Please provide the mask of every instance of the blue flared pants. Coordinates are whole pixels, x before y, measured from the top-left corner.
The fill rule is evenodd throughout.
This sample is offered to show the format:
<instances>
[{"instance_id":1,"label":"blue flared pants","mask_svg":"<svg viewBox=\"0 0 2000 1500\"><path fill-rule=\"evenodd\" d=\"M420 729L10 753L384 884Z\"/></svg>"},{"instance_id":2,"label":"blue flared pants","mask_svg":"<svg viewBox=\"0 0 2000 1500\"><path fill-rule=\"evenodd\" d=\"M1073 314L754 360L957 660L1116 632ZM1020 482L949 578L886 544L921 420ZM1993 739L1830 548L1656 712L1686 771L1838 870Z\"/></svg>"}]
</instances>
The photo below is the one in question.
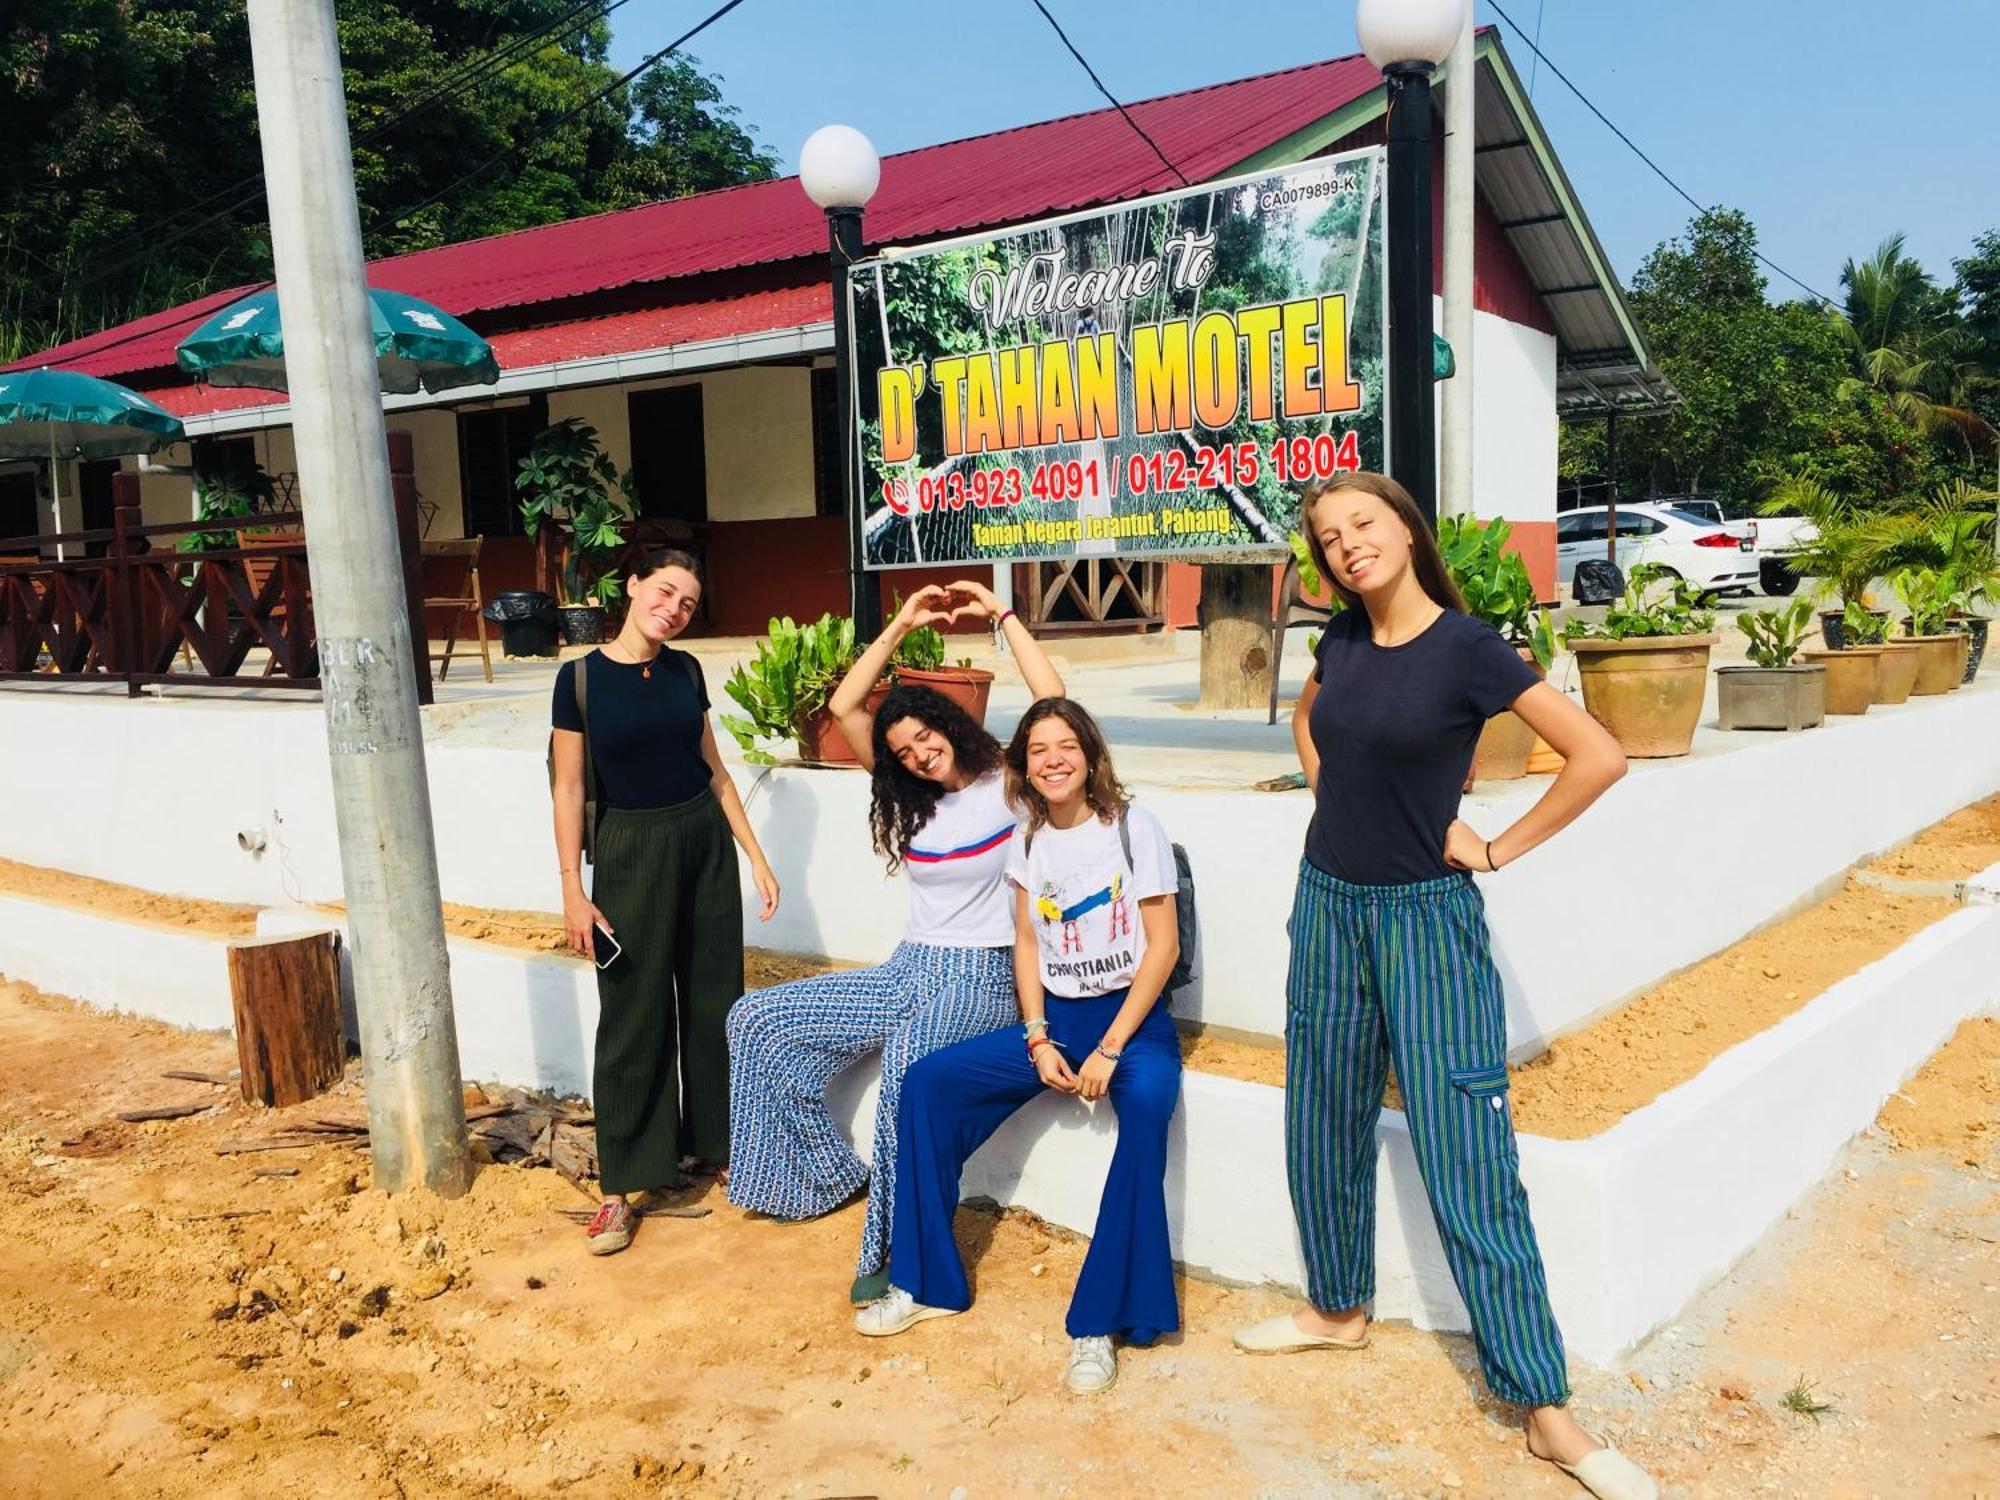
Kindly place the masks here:
<instances>
[{"instance_id":1,"label":"blue flared pants","mask_svg":"<svg viewBox=\"0 0 2000 1500\"><path fill-rule=\"evenodd\" d=\"M1164 1003L1156 1005L1126 1047L1111 1077L1108 1100L1117 1118L1117 1138L1092 1237L1065 1324L1071 1337L1114 1335L1140 1346L1180 1327L1163 1184L1169 1126L1180 1095L1181 1065L1177 1033ZM972 1153L1024 1104L1047 1091L1026 1052L1020 1028L1007 1027L935 1052L910 1066L903 1085L890 1271L892 1283L926 1305L962 1310L971 1306L971 1293L952 1229L963 1166ZM1081 1066L1127 998L1122 991L1088 999L1047 998L1049 1034L1074 1069Z\"/></svg>"}]
</instances>

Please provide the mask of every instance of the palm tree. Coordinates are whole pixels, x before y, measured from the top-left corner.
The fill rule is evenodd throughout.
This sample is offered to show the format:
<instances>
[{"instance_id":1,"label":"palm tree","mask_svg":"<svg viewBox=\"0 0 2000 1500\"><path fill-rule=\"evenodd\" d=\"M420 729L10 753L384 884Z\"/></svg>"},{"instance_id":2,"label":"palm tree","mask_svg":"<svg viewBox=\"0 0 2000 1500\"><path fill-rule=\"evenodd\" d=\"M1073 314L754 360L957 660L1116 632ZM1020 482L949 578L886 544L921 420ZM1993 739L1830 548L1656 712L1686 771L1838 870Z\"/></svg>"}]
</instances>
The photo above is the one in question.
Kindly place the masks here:
<instances>
[{"instance_id":1,"label":"palm tree","mask_svg":"<svg viewBox=\"0 0 2000 1500\"><path fill-rule=\"evenodd\" d=\"M2000 598L2000 556L1996 556L1996 505L2000 505L2000 492L1975 486L1961 479L1938 485L1930 494L1910 499L1892 510L1857 521L1856 530L1874 566L1885 573L1907 568L1928 569L1948 577L1977 600Z\"/></svg>"},{"instance_id":2,"label":"palm tree","mask_svg":"<svg viewBox=\"0 0 2000 1500\"><path fill-rule=\"evenodd\" d=\"M1837 596L1841 603L1865 602L1870 584L1880 574L1881 540L1867 529L1868 513L1803 470L1780 483L1758 509L1765 516L1804 516L1812 525L1816 534L1785 559L1786 565L1799 578L1821 580L1817 593Z\"/></svg>"},{"instance_id":3,"label":"palm tree","mask_svg":"<svg viewBox=\"0 0 2000 1500\"><path fill-rule=\"evenodd\" d=\"M1847 295L1844 311L1831 313L1854 362L1857 373L1842 383L1840 394L1850 401L1866 390L1881 394L1898 416L1925 436L1946 429L1961 437L1970 456L1974 443L1992 444L1996 430L1972 409L1975 393L1988 378L1967 356L1970 342L1950 314L1951 295L1940 290L1918 261L1904 253L1905 235L1890 235L1865 262L1846 261L1840 276Z\"/></svg>"}]
</instances>

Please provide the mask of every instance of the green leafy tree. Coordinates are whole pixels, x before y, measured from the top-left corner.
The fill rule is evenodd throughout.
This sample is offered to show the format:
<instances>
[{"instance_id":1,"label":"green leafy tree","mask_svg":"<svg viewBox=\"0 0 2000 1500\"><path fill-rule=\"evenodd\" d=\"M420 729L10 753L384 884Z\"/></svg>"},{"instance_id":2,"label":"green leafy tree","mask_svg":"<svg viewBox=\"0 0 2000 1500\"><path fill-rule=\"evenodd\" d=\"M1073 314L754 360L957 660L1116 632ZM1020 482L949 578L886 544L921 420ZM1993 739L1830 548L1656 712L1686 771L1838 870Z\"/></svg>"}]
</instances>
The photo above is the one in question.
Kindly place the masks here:
<instances>
[{"instance_id":1,"label":"green leafy tree","mask_svg":"<svg viewBox=\"0 0 2000 1500\"><path fill-rule=\"evenodd\" d=\"M1632 304L1657 362L1685 398L1667 417L1629 425L1621 435L1621 486L1645 493L1712 491L1744 504L1755 498L1783 469L1783 456L1806 444L1833 404L1844 369L1839 350L1816 311L1798 304L1776 307L1766 299L1766 282L1756 262L1756 229L1740 211L1719 208L1695 216L1684 235L1654 249L1633 279ZM1568 461L1574 478L1586 454L1573 451Z\"/></svg>"},{"instance_id":2,"label":"green leafy tree","mask_svg":"<svg viewBox=\"0 0 2000 1500\"><path fill-rule=\"evenodd\" d=\"M1970 456L1974 444L1991 444L1995 431L1972 406L1973 393L1982 376L1969 357L1973 346L1960 318L1953 293L1940 288L1916 260L1904 253L1905 237L1900 232L1885 239L1872 256L1859 263L1850 258L1840 273L1847 304L1835 320L1856 366L1842 393L1851 396L1864 388L1883 397L1897 416L1922 435L1956 434Z\"/></svg>"},{"instance_id":3,"label":"green leafy tree","mask_svg":"<svg viewBox=\"0 0 2000 1500\"><path fill-rule=\"evenodd\" d=\"M269 278L270 266L245 0L9 0L0 11L0 353L12 357L224 287ZM770 176L774 164L694 60L675 57L615 90L606 23L562 24L531 44L527 39L571 14L574 0L342 0L337 10L365 247L371 255L398 253ZM440 88L477 63L490 69L465 87Z\"/></svg>"}]
</instances>

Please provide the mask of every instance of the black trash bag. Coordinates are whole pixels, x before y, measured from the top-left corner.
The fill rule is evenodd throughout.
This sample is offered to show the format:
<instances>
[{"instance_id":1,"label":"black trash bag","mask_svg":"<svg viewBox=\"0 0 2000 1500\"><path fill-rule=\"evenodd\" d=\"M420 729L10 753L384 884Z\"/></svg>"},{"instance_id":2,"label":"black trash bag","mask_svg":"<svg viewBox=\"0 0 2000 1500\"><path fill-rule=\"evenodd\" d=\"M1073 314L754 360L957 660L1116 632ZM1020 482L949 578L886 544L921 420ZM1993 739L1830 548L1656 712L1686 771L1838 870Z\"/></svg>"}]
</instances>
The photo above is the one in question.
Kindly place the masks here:
<instances>
[{"instance_id":1,"label":"black trash bag","mask_svg":"<svg viewBox=\"0 0 2000 1500\"><path fill-rule=\"evenodd\" d=\"M556 605L552 596L544 591L514 590L500 593L482 609L482 616L501 627L503 654L508 657L552 657L558 655Z\"/></svg>"},{"instance_id":2,"label":"black trash bag","mask_svg":"<svg viewBox=\"0 0 2000 1500\"><path fill-rule=\"evenodd\" d=\"M1572 587L1574 602L1578 605L1594 605L1615 603L1623 594L1626 586L1621 570L1611 561L1599 558L1579 561L1576 567Z\"/></svg>"}]
</instances>

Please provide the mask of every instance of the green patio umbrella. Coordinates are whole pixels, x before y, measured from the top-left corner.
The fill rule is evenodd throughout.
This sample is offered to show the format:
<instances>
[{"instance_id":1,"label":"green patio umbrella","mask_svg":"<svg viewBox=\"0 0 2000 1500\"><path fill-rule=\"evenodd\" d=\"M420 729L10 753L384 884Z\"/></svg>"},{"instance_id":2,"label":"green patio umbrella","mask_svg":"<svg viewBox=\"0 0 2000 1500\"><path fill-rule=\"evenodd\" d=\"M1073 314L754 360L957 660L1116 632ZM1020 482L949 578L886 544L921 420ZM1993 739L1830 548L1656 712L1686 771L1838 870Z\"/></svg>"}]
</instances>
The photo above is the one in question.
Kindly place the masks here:
<instances>
[{"instance_id":1,"label":"green patio umbrella","mask_svg":"<svg viewBox=\"0 0 2000 1500\"><path fill-rule=\"evenodd\" d=\"M155 452L184 438L183 422L141 395L114 383L81 373L45 368L29 372L0 373L0 458L49 458L51 471L53 530L61 532L59 460L66 457L103 458Z\"/></svg>"},{"instance_id":2,"label":"green patio umbrella","mask_svg":"<svg viewBox=\"0 0 2000 1500\"><path fill-rule=\"evenodd\" d=\"M436 392L462 386L495 383L500 375L490 344L449 314L418 299L398 292L369 288L370 310L381 388L386 393ZM275 287L266 287L215 313L176 347L180 367L215 385L287 391L279 302Z\"/></svg>"}]
</instances>

